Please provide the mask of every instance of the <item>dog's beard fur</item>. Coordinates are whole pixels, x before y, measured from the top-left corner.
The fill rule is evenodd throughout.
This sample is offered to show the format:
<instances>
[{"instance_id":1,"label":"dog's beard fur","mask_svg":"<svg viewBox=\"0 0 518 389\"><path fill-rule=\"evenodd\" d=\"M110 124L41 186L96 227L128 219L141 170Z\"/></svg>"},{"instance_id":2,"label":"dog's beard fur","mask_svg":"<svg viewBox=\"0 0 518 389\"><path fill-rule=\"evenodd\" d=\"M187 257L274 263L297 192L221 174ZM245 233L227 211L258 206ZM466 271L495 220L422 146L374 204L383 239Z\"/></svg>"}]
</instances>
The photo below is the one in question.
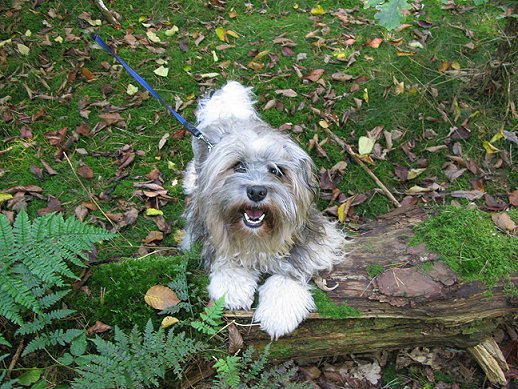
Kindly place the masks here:
<instances>
[{"instance_id":1,"label":"dog's beard fur","mask_svg":"<svg viewBox=\"0 0 518 389\"><path fill-rule=\"evenodd\" d=\"M261 300L255 318L261 322L263 328L274 338L292 331L314 306L307 282L318 271L326 270L343 258L343 238L333 225L318 212L314 205L318 184L310 157L288 137L272 129L258 118L253 106L251 92L237 83L231 82L211 98L202 101L198 110L198 128L217 144L210 153L205 145L194 139L193 146L195 157L189 167L184 182L185 192L192 197L186 212L187 226L183 248L188 248L193 241L202 243L202 259L211 274L209 289L212 299L225 295L227 308L249 308L260 273L277 274L259 289ZM273 302L275 292L281 285L292 285L292 292L300 297L286 297L286 301ZM248 192L254 188L262 189L254 195ZM275 318L276 315L288 315L289 319Z\"/></svg>"}]
</instances>

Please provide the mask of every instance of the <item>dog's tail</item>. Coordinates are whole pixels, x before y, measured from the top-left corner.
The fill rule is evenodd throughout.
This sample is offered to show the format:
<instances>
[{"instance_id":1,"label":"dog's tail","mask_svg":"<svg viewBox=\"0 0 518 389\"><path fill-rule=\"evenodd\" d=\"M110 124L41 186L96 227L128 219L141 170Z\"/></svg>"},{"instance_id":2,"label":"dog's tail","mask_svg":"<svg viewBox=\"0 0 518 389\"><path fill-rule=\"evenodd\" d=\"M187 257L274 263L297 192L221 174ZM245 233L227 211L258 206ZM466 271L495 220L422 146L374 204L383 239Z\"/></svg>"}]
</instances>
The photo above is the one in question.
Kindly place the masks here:
<instances>
[{"instance_id":1,"label":"dog's tail","mask_svg":"<svg viewBox=\"0 0 518 389\"><path fill-rule=\"evenodd\" d=\"M222 88L217 91L211 96L202 99L196 111L197 121L197 127L201 130L212 125L217 125L223 122L234 121L244 121L259 120L256 112L253 106L255 102L253 93L250 88L245 87L236 81L230 81Z\"/></svg>"}]
</instances>

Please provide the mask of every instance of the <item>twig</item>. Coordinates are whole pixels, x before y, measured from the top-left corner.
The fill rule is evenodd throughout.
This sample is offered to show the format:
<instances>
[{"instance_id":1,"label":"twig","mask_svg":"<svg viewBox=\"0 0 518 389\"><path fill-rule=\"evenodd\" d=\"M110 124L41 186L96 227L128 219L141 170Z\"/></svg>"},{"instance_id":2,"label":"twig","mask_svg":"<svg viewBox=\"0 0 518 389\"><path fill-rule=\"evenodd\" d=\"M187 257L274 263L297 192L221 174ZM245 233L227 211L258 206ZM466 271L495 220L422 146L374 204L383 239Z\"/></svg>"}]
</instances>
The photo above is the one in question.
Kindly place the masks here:
<instances>
[{"instance_id":1,"label":"twig","mask_svg":"<svg viewBox=\"0 0 518 389\"><path fill-rule=\"evenodd\" d=\"M340 138L330 130L328 128L324 128L324 129L336 143L346 150L349 155L353 157L353 158L371 177L375 181L378 186L397 208L402 206L399 202L392 194L388 189L378 178L368 167L357 155L352 149L351 146L346 143Z\"/></svg>"},{"instance_id":2,"label":"twig","mask_svg":"<svg viewBox=\"0 0 518 389\"><path fill-rule=\"evenodd\" d=\"M103 215L110 223L113 226L115 226L114 222L109 218L97 202L94 197L86 187L81 180L77 174L66 152L62 152L69 165L74 175L83 189L86 193L90 199L97 207Z\"/></svg>"},{"instance_id":3,"label":"twig","mask_svg":"<svg viewBox=\"0 0 518 389\"><path fill-rule=\"evenodd\" d=\"M116 29L120 29L121 27L120 23L116 20L113 14L105 5L103 1L104 0L92 0L95 4L100 10L106 18Z\"/></svg>"},{"instance_id":4,"label":"twig","mask_svg":"<svg viewBox=\"0 0 518 389\"><path fill-rule=\"evenodd\" d=\"M14 368L23 350L24 346L24 342L23 338L20 342L18 347L8 367L7 373L7 377L9 377L11 372Z\"/></svg>"}]
</instances>

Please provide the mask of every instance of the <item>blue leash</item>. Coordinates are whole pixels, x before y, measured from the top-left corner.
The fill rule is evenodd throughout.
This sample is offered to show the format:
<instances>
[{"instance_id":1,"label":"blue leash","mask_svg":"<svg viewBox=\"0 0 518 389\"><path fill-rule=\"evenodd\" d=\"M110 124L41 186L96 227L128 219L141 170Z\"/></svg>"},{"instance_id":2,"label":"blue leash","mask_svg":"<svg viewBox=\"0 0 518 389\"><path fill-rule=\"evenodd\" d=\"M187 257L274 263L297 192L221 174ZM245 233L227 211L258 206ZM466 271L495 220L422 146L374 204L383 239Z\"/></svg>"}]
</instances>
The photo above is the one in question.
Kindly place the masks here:
<instances>
[{"instance_id":1,"label":"blue leash","mask_svg":"<svg viewBox=\"0 0 518 389\"><path fill-rule=\"evenodd\" d=\"M99 35L92 33L92 38L97 44L118 61L131 76L166 108L194 137L204 142L208 147L209 151L213 148L213 144L207 139L199 129L191 123L187 121L162 99L160 95L137 73L123 60L111 50L105 42L101 39Z\"/></svg>"}]
</instances>

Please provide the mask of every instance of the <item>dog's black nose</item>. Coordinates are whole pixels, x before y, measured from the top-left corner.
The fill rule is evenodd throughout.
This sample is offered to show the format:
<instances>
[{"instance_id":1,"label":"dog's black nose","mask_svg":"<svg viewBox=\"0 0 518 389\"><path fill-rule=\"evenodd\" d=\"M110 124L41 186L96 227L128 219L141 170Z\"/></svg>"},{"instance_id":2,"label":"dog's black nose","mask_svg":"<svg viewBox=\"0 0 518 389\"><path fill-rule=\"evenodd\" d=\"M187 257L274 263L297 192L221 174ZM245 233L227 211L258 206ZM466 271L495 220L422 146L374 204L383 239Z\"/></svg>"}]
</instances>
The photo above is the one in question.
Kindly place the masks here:
<instances>
[{"instance_id":1,"label":"dog's black nose","mask_svg":"<svg viewBox=\"0 0 518 389\"><path fill-rule=\"evenodd\" d=\"M255 186L251 186L247 187L247 195L249 199L255 202L259 202L265 198L267 194L267 190L265 186L253 185Z\"/></svg>"}]
</instances>

